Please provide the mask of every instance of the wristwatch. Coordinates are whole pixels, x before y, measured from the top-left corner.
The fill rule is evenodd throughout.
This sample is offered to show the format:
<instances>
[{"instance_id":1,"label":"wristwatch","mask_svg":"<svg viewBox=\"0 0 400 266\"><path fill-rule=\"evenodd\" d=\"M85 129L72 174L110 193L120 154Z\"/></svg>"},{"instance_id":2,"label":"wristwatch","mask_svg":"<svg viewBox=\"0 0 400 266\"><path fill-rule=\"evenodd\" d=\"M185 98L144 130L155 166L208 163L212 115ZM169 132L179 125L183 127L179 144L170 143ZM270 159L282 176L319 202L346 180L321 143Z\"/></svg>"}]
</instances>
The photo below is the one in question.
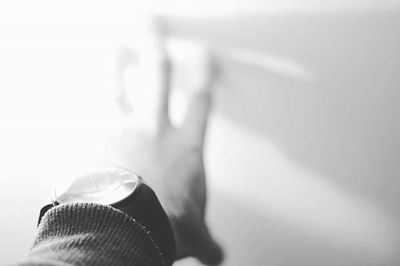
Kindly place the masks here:
<instances>
[{"instance_id":1,"label":"wristwatch","mask_svg":"<svg viewBox=\"0 0 400 266\"><path fill-rule=\"evenodd\" d=\"M47 204L43 206L40 212L38 225L46 212L57 205L72 203L95 203L111 206L125 213L135 219L140 225L144 226L159 248L162 257L166 265L172 265L176 258L176 248L172 228L168 218L155 193L149 186L145 184L142 178L127 169L118 167L112 167L103 170L95 171L75 177L69 182L61 186L55 188Z\"/></svg>"}]
</instances>

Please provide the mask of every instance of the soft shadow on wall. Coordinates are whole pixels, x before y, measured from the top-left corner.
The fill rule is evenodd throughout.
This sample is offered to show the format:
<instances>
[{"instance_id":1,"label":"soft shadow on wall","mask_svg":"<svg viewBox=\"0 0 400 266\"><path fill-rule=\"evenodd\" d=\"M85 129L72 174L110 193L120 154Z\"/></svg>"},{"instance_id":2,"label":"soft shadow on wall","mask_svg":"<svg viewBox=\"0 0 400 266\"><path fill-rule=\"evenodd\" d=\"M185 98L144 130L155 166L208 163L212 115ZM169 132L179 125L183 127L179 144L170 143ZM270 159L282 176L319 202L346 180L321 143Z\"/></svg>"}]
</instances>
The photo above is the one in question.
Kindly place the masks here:
<instances>
[{"instance_id":1,"label":"soft shadow on wall","mask_svg":"<svg viewBox=\"0 0 400 266\"><path fill-rule=\"evenodd\" d=\"M398 193L400 169L396 161L400 158L400 93L398 89L400 78L397 73L400 68L400 55L398 48L400 33L396 30L400 25L399 11L388 12L323 14L280 16L256 16L198 20L171 19L171 33L176 36L197 39L217 48L217 53L226 46L255 51L260 55L283 56L301 64L311 74L303 79L280 74L285 65L277 71L264 69L250 62L239 62L222 54L223 72L224 96L218 99L217 111L222 112L226 117L278 142L290 156L324 174L339 184L377 200L398 213Z\"/></svg>"},{"instance_id":2,"label":"soft shadow on wall","mask_svg":"<svg viewBox=\"0 0 400 266\"><path fill-rule=\"evenodd\" d=\"M400 23L399 10L387 11L346 12L317 14L265 15L199 19L169 18L171 36L205 42L213 48L222 63L223 75L222 79L223 87L217 100L216 111L229 120L277 143L290 158L325 177L332 183L350 195L356 195L373 203L398 222L400 218L400 210L397 203L399 199L399 169L397 161L400 156L400 93L397 88L400 82L397 72L400 67L400 54L397 48L400 38L400 32L396 31ZM272 214L267 221L264 216L244 218L243 224L250 225L245 231L253 238L243 242L270 245L253 247L254 265L268 261L277 265L290 265L296 262L302 265L317 265L324 261L326 265L365 265L369 259L364 259L362 254L355 255L345 248L340 249L314 237L294 231L275 221ZM218 230L227 231L221 235L229 235L241 227L233 226L227 217L237 217L242 213L251 214L247 206L241 206L241 202L219 192L215 194L214 214ZM394 265L398 258L387 258L388 265ZM241 250L240 245L235 248L231 241L232 250ZM229 206L236 206L231 212ZM377 260L370 265L382 262Z\"/></svg>"}]
</instances>

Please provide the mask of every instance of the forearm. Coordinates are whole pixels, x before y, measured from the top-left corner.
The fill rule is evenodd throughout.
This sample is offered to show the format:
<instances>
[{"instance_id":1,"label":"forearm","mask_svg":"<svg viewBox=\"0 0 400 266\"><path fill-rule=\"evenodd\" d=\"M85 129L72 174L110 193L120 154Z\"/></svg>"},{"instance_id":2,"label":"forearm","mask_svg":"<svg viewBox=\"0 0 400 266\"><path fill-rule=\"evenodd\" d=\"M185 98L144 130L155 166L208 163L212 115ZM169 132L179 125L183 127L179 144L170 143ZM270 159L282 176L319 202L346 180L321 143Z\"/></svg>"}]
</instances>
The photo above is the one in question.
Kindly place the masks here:
<instances>
[{"instance_id":1,"label":"forearm","mask_svg":"<svg viewBox=\"0 0 400 266\"><path fill-rule=\"evenodd\" d=\"M83 203L77 203L58 206L48 211L41 221L33 246L26 258L21 261L18 265L95 265L164 265L161 258L158 247L145 229L131 217L112 207L97 204Z\"/></svg>"}]
</instances>

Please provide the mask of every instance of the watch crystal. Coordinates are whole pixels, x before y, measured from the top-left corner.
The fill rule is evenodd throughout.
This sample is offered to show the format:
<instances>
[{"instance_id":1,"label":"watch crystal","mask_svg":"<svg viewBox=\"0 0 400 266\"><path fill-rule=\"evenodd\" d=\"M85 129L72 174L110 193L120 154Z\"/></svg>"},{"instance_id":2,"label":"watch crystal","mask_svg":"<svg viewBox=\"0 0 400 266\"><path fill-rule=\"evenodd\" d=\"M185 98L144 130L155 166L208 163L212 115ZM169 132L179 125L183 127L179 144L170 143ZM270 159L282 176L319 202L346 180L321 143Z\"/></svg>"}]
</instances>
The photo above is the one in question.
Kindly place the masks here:
<instances>
[{"instance_id":1,"label":"watch crystal","mask_svg":"<svg viewBox=\"0 0 400 266\"><path fill-rule=\"evenodd\" d=\"M124 199L133 193L139 185L141 181L140 177L126 169L122 168L113 167L101 171L97 171L76 177L66 185L55 189L54 194L53 203L57 202L58 204L78 202L85 202L109 205L114 204Z\"/></svg>"}]
</instances>

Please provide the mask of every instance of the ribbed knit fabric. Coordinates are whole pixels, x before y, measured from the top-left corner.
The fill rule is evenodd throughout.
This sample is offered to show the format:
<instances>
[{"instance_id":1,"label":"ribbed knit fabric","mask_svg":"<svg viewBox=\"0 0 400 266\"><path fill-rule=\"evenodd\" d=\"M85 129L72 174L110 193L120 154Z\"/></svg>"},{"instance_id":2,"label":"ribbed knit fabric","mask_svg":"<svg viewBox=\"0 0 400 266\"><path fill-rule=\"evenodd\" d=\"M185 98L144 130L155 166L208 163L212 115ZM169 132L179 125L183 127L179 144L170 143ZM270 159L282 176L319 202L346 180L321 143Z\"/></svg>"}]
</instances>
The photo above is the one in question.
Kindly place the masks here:
<instances>
[{"instance_id":1,"label":"ribbed knit fabric","mask_svg":"<svg viewBox=\"0 0 400 266\"><path fill-rule=\"evenodd\" d=\"M133 265L140 266L144 265L154 266L164 265L160 256L158 248L144 227L143 227L132 218L117 209L107 206L97 204L85 203L64 204L53 208L46 213L41 222L32 248L27 257L17 265L117 265Z\"/></svg>"}]
</instances>

